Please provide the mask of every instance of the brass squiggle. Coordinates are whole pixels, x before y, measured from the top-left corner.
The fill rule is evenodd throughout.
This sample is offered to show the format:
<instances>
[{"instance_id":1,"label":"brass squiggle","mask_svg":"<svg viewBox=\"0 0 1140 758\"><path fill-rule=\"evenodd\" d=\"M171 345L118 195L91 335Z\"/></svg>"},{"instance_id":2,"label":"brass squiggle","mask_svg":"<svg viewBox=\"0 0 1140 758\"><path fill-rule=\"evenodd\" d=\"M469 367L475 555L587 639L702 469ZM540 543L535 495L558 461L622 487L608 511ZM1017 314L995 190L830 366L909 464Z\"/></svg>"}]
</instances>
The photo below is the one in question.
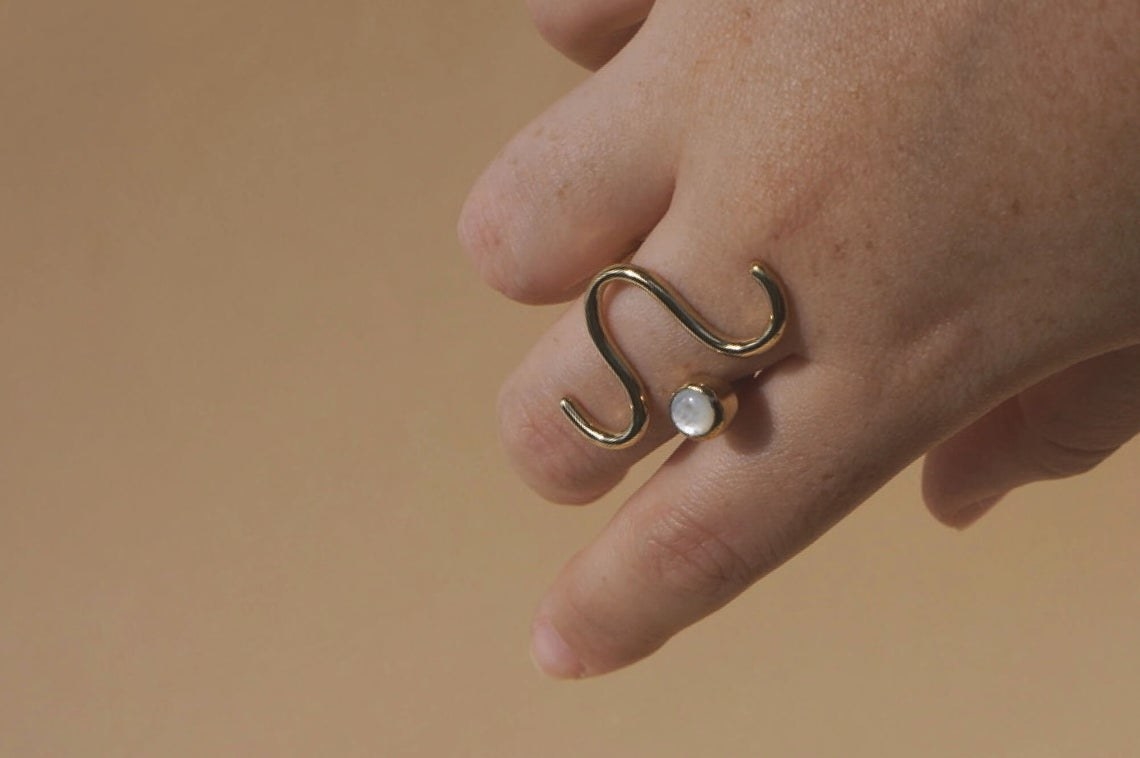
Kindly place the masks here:
<instances>
[{"instance_id":1,"label":"brass squiggle","mask_svg":"<svg viewBox=\"0 0 1140 758\"><path fill-rule=\"evenodd\" d=\"M636 285L658 300L690 334L714 351L727 356L744 358L756 356L771 348L782 335L787 321L787 304L781 284L761 264L755 263L750 272L766 293L771 309L768 326L761 336L745 342L734 342L717 335L669 285L643 269L632 265L616 265L603 270L593 281L587 293L585 307L588 332L606 363L628 392L631 421L624 431L616 433L603 430L569 398L562 398L561 405L563 412L582 433L597 444L610 448L623 448L635 444L644 434L648 419L648 405L643 383L611 338L600 311L602 291L611 283L624 282Z\"/></svg>"}]
</instances>

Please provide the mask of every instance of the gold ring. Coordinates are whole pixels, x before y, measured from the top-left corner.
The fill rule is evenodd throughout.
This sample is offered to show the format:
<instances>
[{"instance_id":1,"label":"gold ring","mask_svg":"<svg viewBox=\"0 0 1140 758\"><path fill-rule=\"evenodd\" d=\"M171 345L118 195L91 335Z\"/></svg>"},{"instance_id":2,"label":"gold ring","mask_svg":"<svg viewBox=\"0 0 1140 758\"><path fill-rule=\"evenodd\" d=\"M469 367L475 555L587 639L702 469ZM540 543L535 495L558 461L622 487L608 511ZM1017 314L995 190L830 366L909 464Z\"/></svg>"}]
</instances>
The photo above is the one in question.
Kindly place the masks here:
<instances>
[{"instance_id":1,"label":"gold ring","mask_svg":"<svg viewBox=\"0 0 1140 758\"><path fill-rule=\"evenodd\" d=\"M717 353L731 357L750 358L764 353L775 345L784 332L788 317L787 304L782 285L761 263L753 263L750 273L767 295L770 305L770 314L767 327L762 335L752 340L737 342L726 339L714 332L700 316L668 284L641 268L626 264L612 266L602 271L591 283L585 301L587 329L600 354L627 391L631 420L625 431L604 430L570 398L562 398L561 408L580 433L598 445L609 448L623 448L633 445L644 435L648 421L648 405L643 382L613 342L601 313L601 293L610 283L623 282L637 286L657 299L691 335ZM725 383L709 378L696 378L675 391L670 404L670 414L677 431L692 439L710 439L724 430L732 420L737 406L736 397Z\"/></svg>"}]
</instances>

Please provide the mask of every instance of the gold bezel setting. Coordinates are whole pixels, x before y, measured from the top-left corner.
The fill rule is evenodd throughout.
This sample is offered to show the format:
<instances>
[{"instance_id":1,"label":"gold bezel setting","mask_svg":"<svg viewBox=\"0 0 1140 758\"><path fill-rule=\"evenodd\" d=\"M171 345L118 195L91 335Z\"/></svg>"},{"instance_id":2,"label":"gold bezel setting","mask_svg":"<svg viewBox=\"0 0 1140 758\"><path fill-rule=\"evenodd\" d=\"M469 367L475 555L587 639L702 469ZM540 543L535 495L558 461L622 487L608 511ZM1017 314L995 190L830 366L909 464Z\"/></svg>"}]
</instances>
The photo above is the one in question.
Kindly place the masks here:
<instances>
[{"instance_id":1,"label":"gold bezel setting","mask_svg":"<svg viewBox=\"0 0 1140 758\"><path fill-rule=\"evenodd\" d=\"M736 395L722 383L715 380L704 379L697 381L692 381L677 389L672 395L669 406L671 420L677 431L688 439L702 441L717 437L725 430L734 417L738 406ZM694 426L694 421L684 419L683 415L692 409L692 405L683 406L679 404L689 398L699 398L708 404L705 408L699 410L701 417ZM702 418L707 414L708 418Z\"/></svg>"}]
</instances>

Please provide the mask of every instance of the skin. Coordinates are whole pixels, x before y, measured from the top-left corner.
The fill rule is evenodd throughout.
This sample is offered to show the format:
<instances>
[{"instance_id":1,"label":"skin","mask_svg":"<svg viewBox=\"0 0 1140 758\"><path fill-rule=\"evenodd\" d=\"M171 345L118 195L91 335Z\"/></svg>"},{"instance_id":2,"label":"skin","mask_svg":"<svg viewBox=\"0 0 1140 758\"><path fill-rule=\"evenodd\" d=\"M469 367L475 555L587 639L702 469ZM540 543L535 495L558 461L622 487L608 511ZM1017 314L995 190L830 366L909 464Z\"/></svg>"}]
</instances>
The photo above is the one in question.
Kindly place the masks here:
<instances>
[{"instance_id":1,"label":"skin","mask_svg":"<svg viewBox=\"0 0 1140 758\"><path fill-rule=\"evenodd\" d=\"M562 418L558 400L569 392L610 429L627 423L625 397L586 333L580 301L564 315L509 378L500 397L501 436L512 461L528 484L552 502L588 503L611 489L635 462L672 438L666 407L671 390L698 373L734 382L742 407L729 432L712 441L682 444L623 506L603 533L570 560L536 610L531 653L544 672L567 679L602 674L641 659L803 549L913 461L925 454L924 497L933 515L950 526L968 526L1018 485L1086 472L1140 431L1140 6L1131 1L892 0L870 3L758 0L529 0L539 30L558 50L598 72L515 137L476 183L462 213L459 237L488 284L525 304L574 301L603 266L629 259L665 278L721 332L745 338L761 332L768 310L747 272L752 260L766 261L788 287L792 319L777 348L753 360L722 358L692 340L656 303L634 288L615 287L604 316L651 394L651 427L639 445L618 452L592 446Z\"/></svg>"}]
</instances>

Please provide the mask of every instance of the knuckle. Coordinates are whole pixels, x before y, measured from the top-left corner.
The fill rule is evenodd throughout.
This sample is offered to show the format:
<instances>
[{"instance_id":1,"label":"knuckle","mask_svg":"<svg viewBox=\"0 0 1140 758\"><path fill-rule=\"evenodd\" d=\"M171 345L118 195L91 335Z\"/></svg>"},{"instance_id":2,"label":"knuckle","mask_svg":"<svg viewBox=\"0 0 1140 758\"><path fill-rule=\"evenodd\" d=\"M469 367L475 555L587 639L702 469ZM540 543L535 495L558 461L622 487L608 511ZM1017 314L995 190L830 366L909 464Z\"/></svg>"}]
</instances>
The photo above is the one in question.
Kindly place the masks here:
<instances>
[{"instance_id":1,"label":"knuckle","mask_svg":"<svg viewBox=\"0 0 1140 758\"><path fill-rule=\"evenodd\" d=\"M700 517L683 508L675 508L667 515L655 521L649 529L643 543L644 558L652 579L683 593L716 600L725 599L741 592L751 584L757 574L757 569Z\"/></svg>"},{"instance_id":2,"label":"knuckle","mask_svg":"<svg viewBox=\"0 0 1140 758\"><path fill-rule=\"evenodd\" d=\"M458 234L461 245L473 261L480 276L488 285L510 297L516 287L513 277L509 276L510 268L503 260L511 257L508 226L505 222L501 201L489 196L485 190L475 190L468 199L460 215Z\"/></svg>"},{"instance_id":3,"label":"knuckle","mask_svg":"<svg viewBox=\"0 0 1140 758\"><path fill-rule=\"evenodd\" d=\"M1091 448L1064 442L1058 438L1033 431L1033 439L1026 449L1032 466L1049 478L1065 478L1089 472L1111 455L1118 448Z\"/></svg>"},{"instance_id":4,"label":"knuckle","mask_svg":"<svg viewBox=\"0 0 1140 758\"><path fill-rule=\"evenodd\" d=\"M549 500L569 504L590 502L609 488L609 482L589 464L588 460L558 424L559 419L549 417L511 389L505 387L499 398L499 435L506 453L528 484Z\"/></svg>"},{"instance_id":5,"label":"knuckle","mask_svg":"<svg viewBox=\"0 0 1140 758\"><path fill-rule=\"evenodd\" d=\"M1063 478L1087 473L1109 457L1127 440L1127 436L1123 436L1108 423L1102 424L1087 418L1076 418L1062 412L1043 412L1038 408L1031 412L1021 405L1021 418L1028 440L1024 447L1029 464L1046 476L1052 478Z\"/></svg>"},{"instance_id":6,"label":"knuckle","mask_svg":"<svg viewBox=\"0 0 1140 758\"><path fill-rule=\"evenodd\" d=\"M526 0L526 4L532 23L543 39L558 49L562 49L573 44L578 35L575 25L569 22L565 11L562 6L566 4L549 0Z\"/></svg>"},{"instance_id":7,"label":"knuckle","mask_svg":"<svg viewBox=\"0 0 1140 758\"><path fill-rule=\"evenodd\" d=\"M516 207L506 200L510 193L492 190L481 186L474 190L461 211L457 232L461 246L472 260L482 280L489 286L512 300L525 303L542 303L548 293L540 280L522 266L519 251L523 225L518 219L528 218L525 210Z\"/></svg>"},{"instance_id":8,"label":"knuckle","mask_svg":"<svg viewBox=\"0 0 1140 758\"><path fill-rule=\"evenodd\" d=\"M478 264L484 259L494 255L501 249L503 237L501 226L494 217L493 204L487 197L481 186L476 186L467 198L460 213L457 231L457 235L461 246Z\"/></svg>"}]
</instances>

